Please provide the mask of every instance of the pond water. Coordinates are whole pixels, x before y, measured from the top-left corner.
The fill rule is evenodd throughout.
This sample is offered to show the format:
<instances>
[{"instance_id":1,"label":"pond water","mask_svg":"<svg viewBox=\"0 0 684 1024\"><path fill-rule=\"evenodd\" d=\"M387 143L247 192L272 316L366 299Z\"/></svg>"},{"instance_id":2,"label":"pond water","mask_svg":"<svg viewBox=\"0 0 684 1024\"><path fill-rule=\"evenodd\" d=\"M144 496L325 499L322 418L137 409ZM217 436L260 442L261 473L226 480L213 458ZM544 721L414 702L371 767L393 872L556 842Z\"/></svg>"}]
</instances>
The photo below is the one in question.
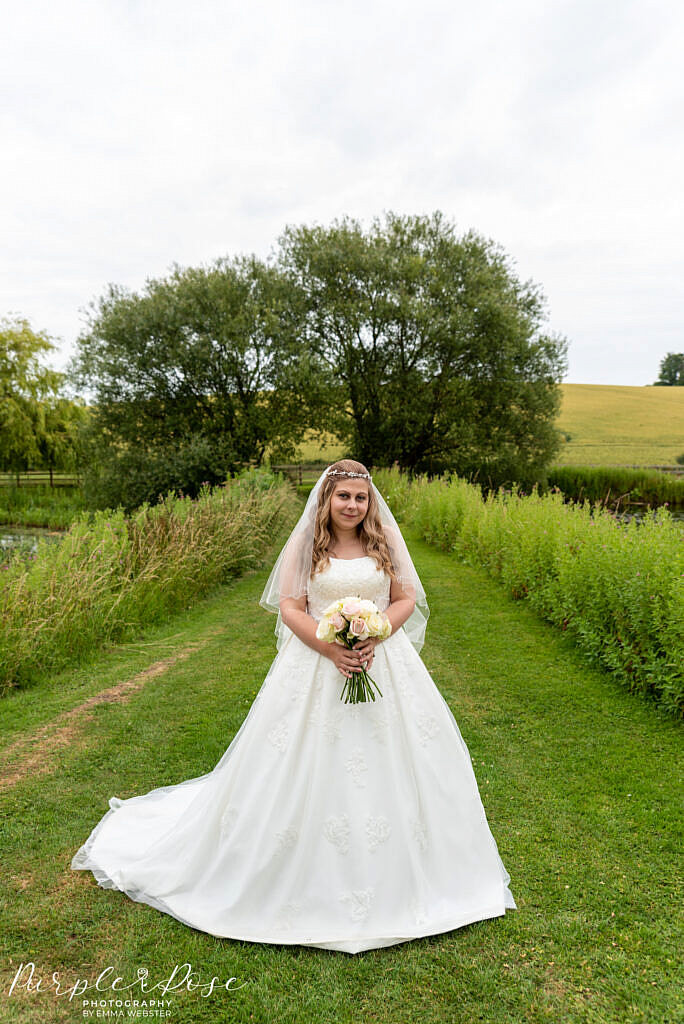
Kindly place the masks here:
<instances>
[{"instance_id":1,"label":"pond water","mask_svg":"<svg viewBox=\"0 0 684 1024\"><path fill-rule=\"evenodd\" d=\"M0 524L0 561L5 560L13 549L21 549L28 553L35 551L40 538L45 538L49 541L61 539L66 531L60 530L51 530L47 528L20 526L15 527Z\"/></svg>"},{"instance_id":2,"label":"pond water","mask_svg":"<svg viewBox=\"0 0 684 1024\"><path fill-rule=\"evenodd\" d=\"M617 513L617 518L624 522L629 522L631 519L642 520L644 513L642 509L627 511ZM670 509L670 514L672 519L684 524L684 509Z\"/></svg>"}]
</instances>

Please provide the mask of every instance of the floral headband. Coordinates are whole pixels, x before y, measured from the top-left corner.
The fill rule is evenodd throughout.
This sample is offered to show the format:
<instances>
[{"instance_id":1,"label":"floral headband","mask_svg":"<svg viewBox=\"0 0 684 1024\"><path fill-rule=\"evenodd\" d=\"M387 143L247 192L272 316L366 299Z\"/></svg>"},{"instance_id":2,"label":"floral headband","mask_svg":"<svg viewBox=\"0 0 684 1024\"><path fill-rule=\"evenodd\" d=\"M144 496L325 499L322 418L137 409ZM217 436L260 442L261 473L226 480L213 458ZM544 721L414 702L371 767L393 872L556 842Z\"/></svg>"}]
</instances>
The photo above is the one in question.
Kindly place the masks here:
<instances>
[{"instance_id":1,"label":"floral headband","mask_svg":"<svg viewBox=\"0 0 684 1024\"><path fill-rule=\"evenodd\" d=\"M369 481L373 479L370 474L351 471L346 471L334 469L327 470L326 476L335 476L335 475L347 477L355 477L368 479Z\"/></svg>"}]
</instances>

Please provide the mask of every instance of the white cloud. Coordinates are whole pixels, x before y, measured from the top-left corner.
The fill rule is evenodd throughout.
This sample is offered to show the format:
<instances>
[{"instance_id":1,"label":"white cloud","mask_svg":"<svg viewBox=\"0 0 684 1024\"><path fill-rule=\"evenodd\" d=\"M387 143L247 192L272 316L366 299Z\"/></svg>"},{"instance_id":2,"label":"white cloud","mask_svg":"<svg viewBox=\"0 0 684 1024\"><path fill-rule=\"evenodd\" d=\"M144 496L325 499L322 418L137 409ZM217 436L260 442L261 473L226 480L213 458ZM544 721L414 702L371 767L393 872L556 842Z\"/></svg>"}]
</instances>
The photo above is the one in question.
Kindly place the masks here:
<instances>
[{"instance_id":1,"label":"white cloud","mask_svg":"<svg viewBox=\"0 0 684 1024\"><path fill-rule=\"evenodd\" d=\"M404 2L257 4L64 1L58 5L28 1L5 12L0 37L0 130L3 141L0 204L3 232L0 313L16 311L63 341L57 365L63 366L82 324L81 310L112 281L137 289L176 262L187 266L242 251L266 255L287 223L327 223L345 213L368 221L388 208L409 214L442 210L462 231L472 227L505 246L522 276L540 282L549 300L550 327L570 338L568 381L651 384L666 351L681 351L682 208L684 87L679 70L684 18L675 0L610 4L486 1L478 7L428 0L422 7Z\"/></svg>"}]
</instances>

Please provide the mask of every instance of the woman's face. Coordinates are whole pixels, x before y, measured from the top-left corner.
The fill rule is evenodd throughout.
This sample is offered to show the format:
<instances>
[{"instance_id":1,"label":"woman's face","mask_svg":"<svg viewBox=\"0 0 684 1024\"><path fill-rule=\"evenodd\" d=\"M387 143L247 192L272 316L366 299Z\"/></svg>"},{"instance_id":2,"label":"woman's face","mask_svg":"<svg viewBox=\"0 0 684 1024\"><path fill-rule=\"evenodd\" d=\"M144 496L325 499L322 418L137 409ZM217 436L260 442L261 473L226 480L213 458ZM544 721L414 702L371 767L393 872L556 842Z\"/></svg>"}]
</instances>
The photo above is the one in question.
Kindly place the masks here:
<instances>
[{"instance_id":1,"label":"woman's face","mask_svg":"<svg viewBox=\"0 0 684 1024\"><path fill-rule=\"evenodd\" d=\"M363 521L368 509L368 481L358 478L352 478L336 483L330 504L330 515L332 526L341 531L347 531L357 526Z\"/></svg>"}]
</instances>

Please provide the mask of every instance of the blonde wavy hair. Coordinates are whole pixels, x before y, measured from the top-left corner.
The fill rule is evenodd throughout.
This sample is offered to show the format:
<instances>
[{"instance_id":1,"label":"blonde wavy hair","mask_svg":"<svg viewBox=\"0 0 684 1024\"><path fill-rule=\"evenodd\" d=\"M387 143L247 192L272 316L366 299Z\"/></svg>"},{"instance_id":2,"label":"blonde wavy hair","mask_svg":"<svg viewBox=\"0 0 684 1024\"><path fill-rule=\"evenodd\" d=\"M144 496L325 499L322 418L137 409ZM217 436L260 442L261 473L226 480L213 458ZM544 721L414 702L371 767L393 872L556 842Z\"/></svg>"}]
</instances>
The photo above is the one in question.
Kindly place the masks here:
<instances>
[{"instance_id":1,"label":"blonde wavy hair","mask_svg":"<svg viewBox=\"0 0 684 1024\"><path fill-rule=\"evenodd\" d=\"M342 459L329 466L328 470L338 470L338 475L326 476L319 489L314 525L314 534L310 577L329 565L329 550L332 540L330 529L330 507L332 495L338 482L345 479L344 473L369 473L362 463L349 459ZM370 480L368 480L368 505L365 517L357 527L357 533L366 555L372 556L380 568L386 570L391 579L398 580L391 558L387 541L380 518L378 504Z\"/></svg>"}]
</instances>

